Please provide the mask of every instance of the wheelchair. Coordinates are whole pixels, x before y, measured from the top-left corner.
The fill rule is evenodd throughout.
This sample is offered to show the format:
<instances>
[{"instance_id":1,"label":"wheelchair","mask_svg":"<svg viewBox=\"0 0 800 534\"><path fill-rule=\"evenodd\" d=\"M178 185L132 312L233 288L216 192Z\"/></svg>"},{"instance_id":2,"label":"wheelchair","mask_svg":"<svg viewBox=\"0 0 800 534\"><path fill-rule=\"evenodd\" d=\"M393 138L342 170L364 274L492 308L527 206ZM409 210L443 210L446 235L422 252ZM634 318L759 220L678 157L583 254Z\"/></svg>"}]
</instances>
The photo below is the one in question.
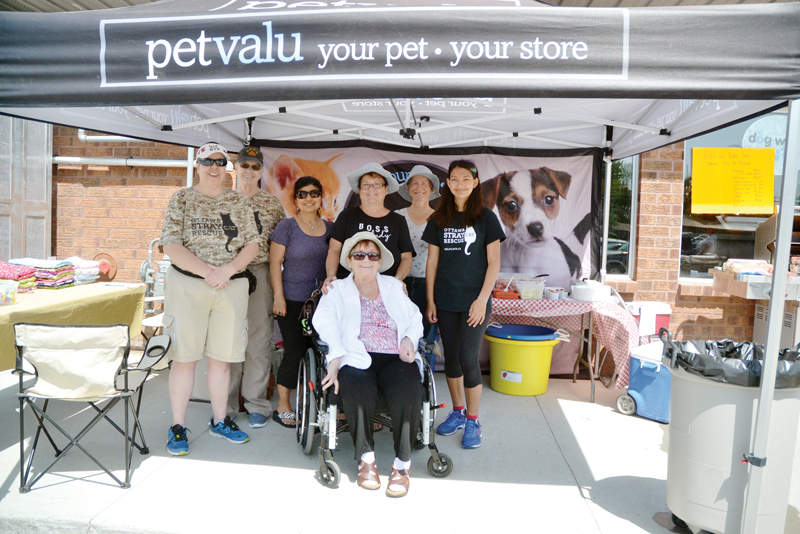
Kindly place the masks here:
<instances>
[{"instance_id":1,"label":"wheelchair","mask_svg":"<svg viewBox=\"0 0 800 534\"><path fill-rule=\"evenodd\" d=\"M318 472L320 482L330 488L336 488L340 482L341 470L332 455L337 446L337 435L348 430L347 422L337 418L338 410L336 396L330 387L327 391L322 389L322 381L326 373L326 355L329 347L316 337L312 341L312 348L308 349L301 362L298 377L295 411L298 420L296 429L297 441L304 453L308 456L313 452L316 433L320 435L318 454L320 465ZM415 449L421 449L427 447L431 455L427 463L428 472L433 476L439 478L447 477L453 471L453 462L449 456L438 451L434 441L435 432L433 428L437 409L446 407L437 403L435 384L432 370L427 358L423 358L423 400L421 408L421 427L418 431ZM374 422L382 424L391 430L392 426L385 401L380 394ZM420 342L420 353L431 352L430 341L423 338Z\"/></svg>"}]
</instances>

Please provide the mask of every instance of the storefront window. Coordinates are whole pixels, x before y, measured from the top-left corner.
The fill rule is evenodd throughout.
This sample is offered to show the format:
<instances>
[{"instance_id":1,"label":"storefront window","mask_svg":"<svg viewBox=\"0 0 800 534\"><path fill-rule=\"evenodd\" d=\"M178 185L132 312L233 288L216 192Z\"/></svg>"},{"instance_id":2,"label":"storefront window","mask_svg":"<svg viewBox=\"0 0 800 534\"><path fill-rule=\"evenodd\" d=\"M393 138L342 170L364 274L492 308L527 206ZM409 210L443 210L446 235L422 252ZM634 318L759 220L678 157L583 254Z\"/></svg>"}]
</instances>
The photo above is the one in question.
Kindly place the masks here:
<instances>
[{"instance_id":1,"label":"storefront window","mask_svg":"<svg viewBox=\"0 0 800 534\"><path fill-rule=\"evenodd\" d=\"M614 162L612 166L609 223L609 238L606 245L607 251L607 260L606 267L608 275L621 275L628 276L634 261L632 256L635 247L630 246L635 240L635 225L631 226L631 220L636 220L635 206L631 199L638 197L636 190L638 186L638 155Z\"/></svg>"},{"instance_id":2,"label":"storefront window","mask_svg":"<svg viewBox=\"0 0 800 534\"><path fill-rule=\"evenodd\" d=\"M776 205L780 196L787 118L785 112L774 112L686 141L684 155L684 197L680 276L692 278L710 278L709 269L720 266L729 258L751 259L755 257L755 230L766 220L768 216L742 216L735 214L694 214L691 209L692 193L692 148L775 148L774 174L775 178L774 196Z\"/></svg>"}]
</instances>

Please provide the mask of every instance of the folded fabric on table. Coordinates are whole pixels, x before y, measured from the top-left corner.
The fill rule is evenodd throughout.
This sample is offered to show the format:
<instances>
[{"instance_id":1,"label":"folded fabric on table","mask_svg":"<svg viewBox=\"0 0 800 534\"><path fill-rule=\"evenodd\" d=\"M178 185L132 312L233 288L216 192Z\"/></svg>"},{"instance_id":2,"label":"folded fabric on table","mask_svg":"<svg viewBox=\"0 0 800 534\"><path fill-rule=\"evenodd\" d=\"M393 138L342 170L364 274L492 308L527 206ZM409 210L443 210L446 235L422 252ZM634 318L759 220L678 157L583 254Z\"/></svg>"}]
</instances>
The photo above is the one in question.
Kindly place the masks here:
<instances>
[{"instance_id":1,"label":"folded fabric on table","mask_svg":"<svg viewBox=\"0 0 800 534\"><path fill-rule=\"evenodd\" d=\"M101 270L97 267L93 268L75 268L75 270L74 271L76 275L98 275L100 271Z\"/></svg>"},{"instance_id":2,"label":"folded fabric on table","mask_svg":"<svg viewBox=\"0 0 800 534\"><path fill-rule=\"evenodd\" d=\"M73 277L75 271L70 267L66 267L59 269L41 269L37 268L35 273L38 280L55 280L63 278L67 276Z\"/></svg>"},{"instance_id":3,"label":"folded fabric on table","mask_svg":"<svg viewBox=\"0 0 800 534\"><path fill-rule=\"evenodd\" d=\"M70 287L74 285L74 277L70 275L57 280L37 280L37 287L44 289L58 289L66 287Z\"/></svg>"},{"instance_id":4,"label":"folded fabric on table","mask_svg":"<svg viewBox=\"0 0 800 534\"><path fill-rule=\"evenodd\" d=\"M16 281L31 277L35 275L35 270L32 266L14 265L0 260L0 279Z\"/></svg>"},{"instance_id":5,"label":"folded fabric on table","mask_svg":"<svg viewBox=\"0 0 800 534\"><path fill-rule=\"evenodd\" d=\"M68 265L72 265L71 262L64 260L47 260L31 258L22 258L20 259L12 259L8 260L8 263L16 265L33 266L31 267L46 269L54 269Z\"/></svg>"},{"instance_id":6,"label":"folded fabric on table","mask_svg":"<svg viewBox=\"0 0 800 534\"><path fill-rule=\"evenodd\" d=\"M64 260L71 262L74 266L76 271L88 269L94 269L95 273L99 272L99 262L94 260L87 260L76 256L72 256Z\"/></svg>"}]
</instances>

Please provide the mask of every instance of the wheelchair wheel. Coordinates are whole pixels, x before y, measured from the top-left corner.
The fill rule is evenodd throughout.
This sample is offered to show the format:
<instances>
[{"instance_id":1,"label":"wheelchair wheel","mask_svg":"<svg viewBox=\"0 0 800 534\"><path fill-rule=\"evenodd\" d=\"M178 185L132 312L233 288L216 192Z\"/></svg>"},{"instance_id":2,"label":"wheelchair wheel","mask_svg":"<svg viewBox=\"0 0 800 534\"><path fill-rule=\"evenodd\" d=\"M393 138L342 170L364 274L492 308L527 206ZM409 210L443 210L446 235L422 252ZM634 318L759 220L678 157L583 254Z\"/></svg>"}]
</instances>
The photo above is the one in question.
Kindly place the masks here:
<instances>
[{"instance_id":1,"label":"wheelchair wheel","mask_svg":"<svg viewBox=\"0 0 800 534\"><path fill-rule=\"evenodd\" d=\"M437 478L443 478L448 476L453 471L453 464L451 458L445 454L439 453L440 464L437 465L433 457L429 458L427 465L428 470L431 475Z\"/></svg>"},{"instance_id":2,"label":"wheelchair wheel","mask_svg":"<svg viewBox=\"0 0 800 534\"><path fill-rule=\"evenodd\" d=\"M317 420L317 405L314 392L311 387L316 387L316 361L314 351L309 349L301 362L298 378L296 413L299 419L296 431L297 439L305 455L310 455L313 448L315 429L313 425Z\"/></svg>"},{"instance_id":3,"label":"wheelchair wheel","mask_svg":"<svg viewBox=\"0 0 800 534\"><path fill-rule=\"evenodd\" d=\"M318 473L319 479L322 484L330 488L336 488L339 484L341 476L341 472L337 463L332 460L326 460L324 466L320 466Z\"/></svg>"}]
</instances>

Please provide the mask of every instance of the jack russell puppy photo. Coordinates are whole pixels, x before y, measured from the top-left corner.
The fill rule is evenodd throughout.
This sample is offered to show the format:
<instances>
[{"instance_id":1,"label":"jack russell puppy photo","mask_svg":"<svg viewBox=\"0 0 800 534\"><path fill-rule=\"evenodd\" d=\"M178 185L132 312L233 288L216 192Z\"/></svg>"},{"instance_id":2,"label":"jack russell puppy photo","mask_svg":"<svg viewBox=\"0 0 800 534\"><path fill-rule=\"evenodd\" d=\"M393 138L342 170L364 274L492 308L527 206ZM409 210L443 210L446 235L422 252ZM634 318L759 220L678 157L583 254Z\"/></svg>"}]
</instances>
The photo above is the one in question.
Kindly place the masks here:
<instances>
[{"instance_id":1,"label":"jack russell puppy photo","mask_svg":"<svg viewBox=\"0 0 800 534\"><path fill-rule=\"evenodd\" d=\"M506 233L507 239L501 246L501 271L536 275L548 274L547 286L569 289L570 279L579 279L582 273L580 250L573 250L574 245L583 244L590 227L590 214L586 215L576 227L568 229L562 227L565 223L560 221L561 200L567 198L572 178L570 174L545 167L535 169L505 172L481 184L485 206L497 213ZM571 242L572 247L566 241Z\"/></svg>"}]
</instances>

